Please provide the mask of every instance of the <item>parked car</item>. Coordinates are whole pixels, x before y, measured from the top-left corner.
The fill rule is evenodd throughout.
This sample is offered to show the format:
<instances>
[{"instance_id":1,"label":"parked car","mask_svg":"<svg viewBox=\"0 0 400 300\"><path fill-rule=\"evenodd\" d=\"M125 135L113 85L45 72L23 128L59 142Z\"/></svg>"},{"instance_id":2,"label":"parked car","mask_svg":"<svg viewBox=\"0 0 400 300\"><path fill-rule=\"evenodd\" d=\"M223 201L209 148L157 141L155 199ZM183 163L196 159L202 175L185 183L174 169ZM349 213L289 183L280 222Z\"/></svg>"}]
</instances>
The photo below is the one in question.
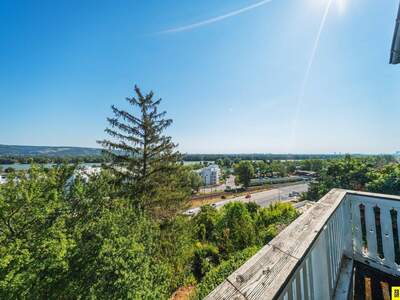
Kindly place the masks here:
<instances>
[{"instance_id":1,"label":"parked car","mask_svg":"<svg viewBox=\"0 0 400 300\"><path fill-rule=\"evenodd\" d=\"M296 191L293 191L289 193L289 197L296 197L300 196L300 193Z\"/></svg>"},{"instance_id":2,"label":"parked car","mask_svg":"<svg viewBox=\"0 0 400 300\"><path fill-rule=\"evenodd\" d=\"M247 199L251 198L251 194L248 194L244 197Z\"/></svg>"}]
</instances>

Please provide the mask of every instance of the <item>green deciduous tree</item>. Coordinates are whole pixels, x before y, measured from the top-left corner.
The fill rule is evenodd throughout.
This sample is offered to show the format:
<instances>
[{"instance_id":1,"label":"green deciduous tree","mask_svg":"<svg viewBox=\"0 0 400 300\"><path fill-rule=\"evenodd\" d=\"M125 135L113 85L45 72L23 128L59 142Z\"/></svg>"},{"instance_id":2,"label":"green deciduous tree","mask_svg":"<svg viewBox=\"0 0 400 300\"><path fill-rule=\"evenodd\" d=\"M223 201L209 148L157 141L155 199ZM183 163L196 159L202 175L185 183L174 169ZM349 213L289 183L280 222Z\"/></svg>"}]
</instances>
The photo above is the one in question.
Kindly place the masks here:
<instances>
[{"instance_id":1,"label":"green deciduous tree","mask_svg":"<svg viewBox=\"0 0 400 300\"><path fill-rule=\"evenodd\" d=\"M396 195L400 195L400 166L397 164L391 164L384 167L383 169L371 172L371 181L367 185L367 190L380 193Z\"/></svg>"},{"instance_id":2,"label":"green deciduous tree","mask_svg":"<svg viewBox=\"0 0 400 300\"><path fill-rule=\"evenodd\" d=\"M197 238L202 241L207 241L211 242L213 238L215 227L219 219L220 215L217 210L217 209L209 205L205 205L201 207L200 212L194 217L193 221L195 225L195 229L197 233Z\"/></svg>"},{"instance_id":3,"label":"green deciduous tree","mask_svg":"<svg viewBox=\"0 0 400 300\"><path fill-rule=\"evenodd\" d=\"M160 228L160 235L159 248L157 252L158 259L165 261L171 268L174 275L169 281L168 283L174 290L184 285L187 281L191 281L192 262L194 250L193 244L195 243L195 235L193 231L192 224L190 219L182 216L177 216L177 217L168 221L163 223Z\"/></svg>"},{"instance_id":4,"label":"green deciduous tree","mask_svg":"<svg viewBox=\"0 0 400 300\"><path fill-rule=\"evenodd\" d=\"M366 190L366 184L371 180L370 176L375 167L376 162L375 158L367 158L363 159L359 158L354 158L348 155L344 158L336 159L324 163L324 168L319 173L317 180L311 183L309 190L304 196L307 200L318 200L333 188L339 188L355 190Z\"/></svg>"},{"instance_id":5,"label":"green deciduous tree","mask_svg":"<svg viewBox=\"0 0 400 300\"><path fill-rule=\"evenodd\" d=\"M193 191L197 193L198 191L199 193L200 188L203 184L203 180L201 176L197 173L192 171L189 175L190 181L190 185Z\"/></svg>"},{"instance_id":6,"label":"green deciduous tree","mask_svg":"<svg viewBox=\"0 0 400 300\"><path fill-rule=\"evenodd\" d=\"M241 250L255 244L256 239L255 226L254 221L246 207L242 202L234 202L227 204L224 208L224 214L219 220L216 229L215 237L220 251L226 254Z\"/></svg>"},{"instance_id":7,"label":"green deciduous tree","mask_svg":"<svg viewBox=\"0 0 400 300\"><path fill-rule=\"evenodd\" d=\"M0 298L5 299L36 298L34 299L58 298L65 274L68 270L68 253L75 247L74 242L70 237L65 221L65 217L68 212L68 208L62 197L63 187L60 183L60 175L56 169L46 173L34 166L26 173L11 173L6 183L0 186Z\"/></svg>"},{"instance_id":8,"label":"green deciduous tree","mask_svg":"<svg viewBox=\"0 0 400 300\"><path fill-rule=\"evenodd\" d=\"M170 286L173 276L173 271L171 267L165 260L161 260L157 255L159 248L159 231L157 225L140 213L131 209L122 202L106 209L102 209L90 217L82 217L87 222L76 222L72 233L77 248L71 252L69 259L69 270L66 282L65 297L96 299L166 299L172 291Z\"/></svg>"},{"instance_id":9,"label":"green deciduous tree","mask_svg":"<svg viewBox=\"0 0 400 300\"><path fill-rule=\"evenodd\" d=\"M250 180L254 177L255 173L254 168L251 162L249 161L240 161L239 163L235 165L235 173L237 180L238 183L243 184L243 186L247 188L250 184Z\"/></svg>"}]
</instances>

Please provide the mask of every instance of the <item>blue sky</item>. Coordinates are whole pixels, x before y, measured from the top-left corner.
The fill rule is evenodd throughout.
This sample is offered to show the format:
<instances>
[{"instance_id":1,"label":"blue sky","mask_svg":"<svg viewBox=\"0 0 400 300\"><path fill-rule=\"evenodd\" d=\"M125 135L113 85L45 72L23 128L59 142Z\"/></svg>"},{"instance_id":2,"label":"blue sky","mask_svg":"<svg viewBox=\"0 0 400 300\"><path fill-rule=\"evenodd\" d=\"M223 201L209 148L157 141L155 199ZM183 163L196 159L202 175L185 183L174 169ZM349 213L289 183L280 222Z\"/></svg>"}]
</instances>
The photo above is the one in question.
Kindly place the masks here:
<instances>
[{"instance_id":1,"label":"blue sky","mask_svg":"<svg viewBox=\"0 0 400 300\"><path fill-rule=\"evenodd\" d=\"M30 1L0 1L0 144L96 146L95 141L104 137L105 118L111 115L110 104L126 108L125 97L131 95L135 82L145 91L152 89L163 101L162 106L175 121L169 132L180 145L180 151L195 153L242 153L246 152L281 153L322 153L329 152L390 153L400 149L400 67L389 65L388 61L398 2L393 0L333 0L319 43L301 104L297 105L308 63L328 0L275 0L210 24L176 32L172 30L228 14L260 2L256 0L150 1Z\"/></svg>"}]
</instances>

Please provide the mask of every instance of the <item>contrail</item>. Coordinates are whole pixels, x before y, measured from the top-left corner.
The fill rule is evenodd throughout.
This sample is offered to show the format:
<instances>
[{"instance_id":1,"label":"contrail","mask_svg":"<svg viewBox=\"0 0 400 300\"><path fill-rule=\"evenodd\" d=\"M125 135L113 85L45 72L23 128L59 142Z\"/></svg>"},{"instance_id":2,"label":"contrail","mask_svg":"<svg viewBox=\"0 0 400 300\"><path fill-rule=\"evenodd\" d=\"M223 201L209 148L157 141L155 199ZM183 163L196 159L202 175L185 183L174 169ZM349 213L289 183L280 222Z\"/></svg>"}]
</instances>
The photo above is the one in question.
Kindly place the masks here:
<instances>
[{"instance_id":1,"label":"contrail","mask_svg":"<svg viewBox=\"0 0 400 300\"><path fill-rule=\"evenodd\" d=\"M266 4L274 0L264 0L253 4L234 11L215 17L205 20L191 24L179 27L173 28L158 32L159 34L163 34L180 32L189 30L208 25L240 14Z\"/></svg>"},{"instance_id":2,"label":"contrail","mask_svg":"<svg viewBox=\"0 0 400 300\"><path fill-rule=\"evenodd\" d=\"M299 95L297 101L295 116L292 126L291 143L291 150L295 146L296 130L299 115L301 107L303 103L305 92L309 79L310 74L319 44L321 35L324 28L329 11L333 0L329 0L326 6L319 28L313 47L304 78L303 79Z\"/></svg>"}]
</instances>

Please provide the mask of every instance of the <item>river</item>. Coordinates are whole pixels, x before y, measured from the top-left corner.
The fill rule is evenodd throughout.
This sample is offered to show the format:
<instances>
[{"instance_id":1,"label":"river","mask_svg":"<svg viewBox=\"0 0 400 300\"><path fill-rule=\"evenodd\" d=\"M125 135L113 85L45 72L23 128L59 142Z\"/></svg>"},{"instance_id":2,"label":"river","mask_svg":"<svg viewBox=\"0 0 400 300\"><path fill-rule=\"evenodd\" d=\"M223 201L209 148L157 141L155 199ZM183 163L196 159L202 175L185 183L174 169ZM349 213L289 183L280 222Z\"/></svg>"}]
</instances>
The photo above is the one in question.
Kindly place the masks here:
<instances>
[{"instance_id":1,"label":"river","mask_svg":"<svg viewBox=\"0 0 400 300\"><path fill-rule=\"evenodd\" d=\"M12 168L19 171L20 170L26 170L30 168L31 166L31 164L24 164L16 163L14 164L0 164L0 168L4 169L3 170L3 171L8 168ZM88 167L90 166L97 167L101 165L100 163L82 163L78 166ZM200 161L184 161L184 164L187 165L198 163L202 162ZM51 163L49 164L43 164L42 166L49 168L50 168L56 165L57 164Z\"/></svg>"}]
</instances>

